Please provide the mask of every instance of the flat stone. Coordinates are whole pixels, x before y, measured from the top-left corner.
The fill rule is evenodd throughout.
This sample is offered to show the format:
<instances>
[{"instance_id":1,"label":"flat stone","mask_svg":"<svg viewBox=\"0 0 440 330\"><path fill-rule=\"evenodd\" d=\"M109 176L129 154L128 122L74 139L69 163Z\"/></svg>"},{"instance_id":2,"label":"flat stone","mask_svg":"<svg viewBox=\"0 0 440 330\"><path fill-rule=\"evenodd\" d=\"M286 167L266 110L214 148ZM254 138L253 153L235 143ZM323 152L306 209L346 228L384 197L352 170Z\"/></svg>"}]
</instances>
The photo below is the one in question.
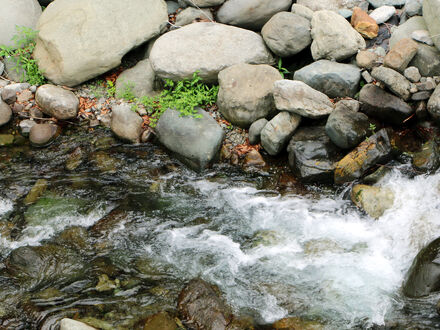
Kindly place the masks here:
<instances>
[{"instance_id":1,"label":"flat stone","mask_svg":"<svg viewBox=\"0 0 440 330\"><path fill-rule=\"evenodd\" d=\"M427 79L415 84L417 88L418 91L431 91L435 89L437 85L434 79L430 77L426 78L424 77L421 79Z\"/></svg>"},{"instance_id":2,"label":"flat stone","mask_svg":"<svg viewBox=\"0 0 440 330\"><path fill-rule=\"evenodd\" d=\"M330 10L336 12L342 9L352 9L355 7L359 7L364 10L368 10L368 3L364 0L348 0L350 1L344 0L296 0L297 3L305 6L314 11L325 10Z\"/></svg>"},{"instance_id":3,"label":"flat stone","mask_svg":"<svg viewBox=\"0 0 440 330\"><path fill-rule=\"evenodd\" d=\"M76 95L72 92L61 87L48 84L38 87L35 97L36 102L43 112L44 113L52 117L62 120L64 120L76 118L79 108L79 101Z\"/></svg>"},{"instance_id":4,"label":"flat stone","mask_svg":"<svg viewBox=\"0 0 440 330\"><path fill-rule=\"evenodd\" d=\"M120 104L112 107L112 113L111 128L114 134L123 140L133 143L139 143L142 132L142 128L143 120L136 112L132 111L129 104Z\"/></svg>"},{"instance_id":5,"label":"flat stone","mask_svg":"<svg viewBox=\"0 0 440 330\"><path fill-rule=\"evenodd\" d=\"M218 6L224 3L226 1L224 0L183 0L186 4L190 6L207 7Z\"/></svg>"},{"instance_id":6,"label":"flat stone","mask_svg":"<svg viewBox=\"0 0 440 330\"><path fill-rule=\"evenodd\" d=\"M283 80L279 80L274 83L273 95L274 97L276 108L281 111L288 111L309 118L321 118L330 114L333 110L333 105L328 96L314 89L301 81Z\"/></svg>"},{"instance_id":7,"label":"flat stone","mask_svg":"<svg viewBox=\"0 0 440 330\"><path fill-rule=\"evenodd\" d=\"M243 164L247 167L264 167L266 164L262 156L257 150L253 149L251 151L246 154Z\"/></svg>"},{"instance_id":8,"label":"flat stone","mask_svg":"<svg viewBox=\"0 0 440 330\"><path fill-rule=\"evenodd\" d=\"M403 72L414 57L417 53L418 45L413 39L405 38L398 41L391 49L384 59L384 66L388 67L400 72Z\"/></svg>"},{"instance_id":9,"label":"flat stone","mask_svg":"<svg viewBox=\"0 0 440 330\"><path fill-rule=\"evenodd\" d=\"M295 114L284 111L282 111L267 123L261 132L261 144L266 151L268 153L273 156L279 154L283 149L286 145L296 129L299 125L301 121L301 117Z\"/></svg>"},{"instance_id":10,"label":"flat stone","mask_svg":"<svg viewBox=\"0 0 440 330\"><path fill-rule=\"evenodd\" d=\"M391 124L397 125L401 125L405 119L407 119L414 111L410 106L399 98L388 93L376 85L368 84L360 90L359 100L361 103L361 111L365 113L369 116L375 117Z\"/></svg>"},{"instance_id":11,"label":"flat stone","mask_svg":"<svg viewBox=\"0 0 440 330\"><path fill-rule=\"evenodd\" d=\"M268 65L237 64L229 67L221 71L218 76L219 82L219 90L217 102L219 110L226 118L230 122L241 127L247 128L255 121L268 115L276 113L275 103L272 95L273 85L275 81L283 79L281 75L275 68Z\"/></svg>"},{"instance_id":12,"label":"flat stone","mask_svg":"<svg viewBox=\"0 0 440 330\"><path fill-rule=\"evenodd\" d=\"M349 64L344 64L326 60L319 60L295 72L294 76L294 80L302 81L311 87L325 94L330 98L345 97L354 97L358 90L361 76L359 67Z\"/></svg>"},{"instance_id":13,"label":"flat stone","mask_svg":"<svg viewBox=\"0 0 440 330\"><path fill-rule=\"evenodd\" d=\"M340 61L350 57L366 47L365 41L359 33L340 15L331 11L325 10L314 12L311 24L312 28L311 32L313 41L311 47L312 56L314 60L324 59Z\"/></svg>"},{"instance_id":14,"label":"flat stone","mask_svg":"<svg viewBox=\"0 0 440 330\"><path fill-rule=\"evenodd\" d=\"M378 8L377 8L370 13L369 16L375 20L377 24L382 24L388 21L392 16L396 14L396 8L393 6L389 6L385 5Z\"/></svg>"},{"instance_id":15,"label":"flat stone","mask_svg":"<svg viewBox=\"0 0 440 330\"><path fill-rule=\"evenodd\" d=\"M371 75L367 70L363 70L361 74L363 79L364 79L368 84L373 82L374 80Z\"/></svg>"},{"instance_id":16,"label":"flat stone","mask_svg":"<svg viewBox=\"0 0 440 330\"><path fill-rule=\"evenodd\" d=\"M254 32L223 24L202 22L188 25L176 30L166 33L156 40L151 51L150 58L153 69L158 77L176 80L191 79L194 72L198 71L200 76L204 81L215 82L220 71L232 65L241 63L262 64L274 64L274 59L264 43L263 38Z\"/></svg>"},{"instance_id":17,"label":"flat stone","mask_svg":"<svg viewBox=\"0 0 440 330\"><path fill-rule=\"evenodd\" d=\"M419 91L421 92L417 92L413 94L412 93L411 100L416 101L426 100L429 99L432 93L428 91Z\"/></svg>"},{"instance_id":18,"label":"flat stone","mask_svg":"<svg viewBox=\"0 0 440 330\"><path fill-rule=\"evenodd\" d=\"M430 46L433 46L434 44L429 32L426 30L416 30L411 33L411 38L416 41L423 43Z\"/></svg>"},{"instance_id":19,"label":"flat stone","mask_svg":"<svg viewBox=\"0 0 440 330\"><path fill-rule=\"evenodd\" d=\"M411 86L410 82L402 75L396 71L392 69L381 66L382 67L377 67L372 70L371 74L375 79L380 81L384 83L392 92L400 97L405 100L409 100L410 96L411 96L410 92Z\"/></svg>"},{"instance_id":20,"label":"flat stone","mask_svg":"<svg viewBox=\"0 0 440 330\"><path fill-rule=\"evenodd\" d=\"M268 120L264 118L262 118L252 123L249 129L249 140L250 144L254 145L259 143L260 141L261 132L268 122Z\"/></svg>"},{"instance_id":21,"label":"flat stone","mask_svg":"<svg viewBox=\"0 0 440 330\"><path fill-rule=\"evenodd\" d=\"M358 7L353 8L353 13L351 17L351 24L354 28L357 31L364 37L370 39L377 37L379 31L379 27L375 20L369 16L367 12L362 10Z\"/></svg>"},{"instance_id":22,"label":"flat stone","mask_svg":"<svg viewBox=\"0 0 440 330\"><path fill-rule=\"evenodd\" d=\"M274 15L263 27L261 31L264 40L266 44L272 51L272 52L281 57L288 57L297 54L309 46L312 42L310 30L310 21L307 19L299 15L287 12L281 12Z\"/></svg>"}]
</instances>

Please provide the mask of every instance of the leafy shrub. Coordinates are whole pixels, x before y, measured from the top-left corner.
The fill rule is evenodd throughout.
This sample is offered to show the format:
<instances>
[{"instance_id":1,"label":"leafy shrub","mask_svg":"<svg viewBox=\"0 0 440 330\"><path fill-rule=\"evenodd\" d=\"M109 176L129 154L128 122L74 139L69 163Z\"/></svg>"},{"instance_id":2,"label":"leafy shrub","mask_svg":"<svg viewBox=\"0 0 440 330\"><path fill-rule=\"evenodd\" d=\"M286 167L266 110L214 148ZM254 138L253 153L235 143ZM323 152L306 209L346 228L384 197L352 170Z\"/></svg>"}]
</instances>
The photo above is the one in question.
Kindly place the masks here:
<instances>
[{"instance_id":1,"label":"leafy shrub","mask_svg":"<svg viewBox=\"0 0 440 330\"><path fill-rule=\"evenodd\" d=\"M17 34L12 39L14 42L14 46L6 46L4 45L0 46L0 57L2 57L15 62L15 69L18 74L21 70L23 71L21 81L26 81L33 85L40 85L45 84L46 80L39 68L36 61L32 56L35 46L35 39L38 32L26 27L17 27Z\"/></svg>"}]
</instances>

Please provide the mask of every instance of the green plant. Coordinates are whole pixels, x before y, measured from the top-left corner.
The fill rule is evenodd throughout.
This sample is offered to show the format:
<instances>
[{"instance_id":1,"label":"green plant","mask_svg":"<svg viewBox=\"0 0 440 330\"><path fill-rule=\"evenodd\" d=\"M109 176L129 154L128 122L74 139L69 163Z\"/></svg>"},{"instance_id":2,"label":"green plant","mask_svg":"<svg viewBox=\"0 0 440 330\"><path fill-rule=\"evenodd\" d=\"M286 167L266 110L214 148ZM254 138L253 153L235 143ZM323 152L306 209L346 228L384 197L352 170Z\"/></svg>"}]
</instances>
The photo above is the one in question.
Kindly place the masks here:
<instances>
[{"instance_id":1,"label":"green plant","mask_svg":"<svg viewBox=\"0 0 440 330\"><path fill-rule=\"evenodd\" d=\"M38 32L26 27L16 27L17 33L12 39L14 42L14 46L6 46L4 45L0 46L0 56L8 60L11 60L15 62L14 70L22 75L21 80L26 81L33 85L40 85L45 84L46 80L39 68L36 61L32 56L35 46L35 39Z\"/></svg>"},{"instance_id":2,"label":"green plant","mask_svg":"<svg viewBox=\"0 0 440 330\"><path fill-rule=\"evenodd\" d=\"M116 87L114 83L110 80L108 80L106 81L107 87L107 93L110 97L114 97L116 93Z\"/></svg>"},{"instance_id":3,"label":"green plant","mask_svg":"<svg viewBox=\"0 0 440 330\"><path fill-rule=\"evenodd\" d=\"M372 134L375 134L376 129L376 125L374 123L370 123L369 125L369 129Z\"/></svg>"},{"instance_id":4,"label":"green plant","mask_svg":"<svg viewBox=\"0 0 440 330\"><path fill-rule=\"evenodd\" d=\"M290 74L290 71L282 66L282 58L279 58L277 66L277 68L284 80L286 74Z\"/></svg>"},{"instance_id":5,"label":"green plant","mask_svg":"<svg viewBox=\"0 0 440 330\"><path fill-rule=\"evenodd\" d=\"M132 102L137 101L137 99L133 92L134 84L131 82L125 82L124 85L124 87L122 91L118 92L117 97L122 98L128 101Z\"/></svg>"}]
</instances>

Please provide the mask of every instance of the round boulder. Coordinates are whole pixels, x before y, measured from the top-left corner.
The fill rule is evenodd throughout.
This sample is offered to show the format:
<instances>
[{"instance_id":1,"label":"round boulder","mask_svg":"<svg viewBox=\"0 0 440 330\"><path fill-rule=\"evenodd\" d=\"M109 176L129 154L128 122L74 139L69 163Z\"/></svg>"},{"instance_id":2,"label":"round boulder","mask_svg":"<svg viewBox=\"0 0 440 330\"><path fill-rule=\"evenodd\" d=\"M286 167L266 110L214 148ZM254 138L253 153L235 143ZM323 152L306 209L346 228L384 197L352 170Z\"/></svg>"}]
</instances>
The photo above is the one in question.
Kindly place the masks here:
<instances>
[{"instance_id":1,"label":"round boulder","mask_svg":"<svg viewBox=\"0 0 440 330\"><path fill-rule=\"evenodd\" d=\"M75 94L61 87L48 84L41 86L37 89L35 98L38 106L40 107L43 113L61 120L72 119L76 117L78 112L79 106L79 101Z\"/></svg>"},{"instance_id":2,"label":"round boulder","mask_svg":"<svg viewBox=\"0 0 440 330\"><path fill-rule=\"evenodd\" d=\"M281 12L276 14L263 26L262 33L263 38L268 47L277 55L281 57L286 57L294 55L300 52L309 46L312 41L310 31L310 21L302 16L293 13L285 12Z\"/></svg>"},{"instance_id":3,"label":"round boulder","mask_svg":"<svg viewBox=\"0 0 440 330\"><path fill-rule=\"evenodd\" d=\"M237 64L221 71L218 76L220 85L217 103L220 111L230 122L241 127L247 128L255 121L268 115L276 111L272 93L273 85L275 81L283 79L281 75L275 68L268 65Z\"/></svg>"},{"instance_id":4,"label":"round boulder","mask_svg":"<svg viewBox=\"0 0 440 330\"><path fill-rule=\"evenodd\" d=\"M51 124L34 124L30 130L29 135L29 139L32 145L41 147L49 144L56 137L58 132L59 132L59 128L57 125Z\"/></svg>"}]
</instances>

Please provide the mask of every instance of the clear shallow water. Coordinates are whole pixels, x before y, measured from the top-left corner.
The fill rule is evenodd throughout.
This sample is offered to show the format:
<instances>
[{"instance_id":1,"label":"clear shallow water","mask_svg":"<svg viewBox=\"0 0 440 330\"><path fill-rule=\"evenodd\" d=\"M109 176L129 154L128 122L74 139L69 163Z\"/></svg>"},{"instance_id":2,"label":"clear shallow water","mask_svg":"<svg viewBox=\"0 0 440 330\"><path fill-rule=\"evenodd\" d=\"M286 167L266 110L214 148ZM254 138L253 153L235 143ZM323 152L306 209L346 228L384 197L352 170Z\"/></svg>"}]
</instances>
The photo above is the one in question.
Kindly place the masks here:
<instances>
[{"instance_id":1,"label":"clear shallow water","mask_svg":"<svg viewBox=\"0 0 440 330\"><path fill-rule=\"evenodd\" d=\"M431 328L440 327L440 322L435 312L436 294L424 300L408 300L401 296L400 289L406 273L419 249L440 235L440 174L409 179L401 176L396 169L381 184L395 191L395 205L376 221L364 215L343 197L344 193L312 191L307 195L281 194L274 190L263 190L261 184L268 176L235 172L228 168L218 168L203 175L197 175L179 166L156 150L131 150L128 156L125 151L112 151L112 156L123 162L116 173L99 173L85 166L79 170L80 178L64 174L61 170L44 172L51 184L49 190L65 197L67 203L74 198L88 199L88 207L47 217L41 223L21 223L19 232L9 237L0 234L0 250L4 256L19 246L48 244L63 230L72 226L90 228L113 210L120 210L122 214L117 222L104 225L103 231L92 227L88 242L93 248L85 253L84 260L93 265L103 258L116 270L112 272L102 269L85 272L84 280L58 287L62 292L70 292L72 285L78 286L73 297L60 299L59 303L38 303L38 325L44 324L49 329L60 315L70 315L71 306L93 306L97 303L111 306L128 301L144 306L155 306L159 309L175 306L175 299L186 280L198 277L217 284L237 314L253 316L261 324L270 323L287 316L298 316L323 322L328 329L363 328L395 322ZM134 278L143 281L139 286L105 295L93 291L99 274L107 272L111 278ZM26 214L27 207L20 205L20 199L0 197L0 219L6 220L17 214ZM11 173L11 177L5 176L5 190L17 173ZM35 180L23 175L22 182L26 187ZM140 266L142 260L148 260L148 271ZM104 318L94 310L96 318ZM157 294L158 288L167 294Z\"/></svg>"}]
</instances>

